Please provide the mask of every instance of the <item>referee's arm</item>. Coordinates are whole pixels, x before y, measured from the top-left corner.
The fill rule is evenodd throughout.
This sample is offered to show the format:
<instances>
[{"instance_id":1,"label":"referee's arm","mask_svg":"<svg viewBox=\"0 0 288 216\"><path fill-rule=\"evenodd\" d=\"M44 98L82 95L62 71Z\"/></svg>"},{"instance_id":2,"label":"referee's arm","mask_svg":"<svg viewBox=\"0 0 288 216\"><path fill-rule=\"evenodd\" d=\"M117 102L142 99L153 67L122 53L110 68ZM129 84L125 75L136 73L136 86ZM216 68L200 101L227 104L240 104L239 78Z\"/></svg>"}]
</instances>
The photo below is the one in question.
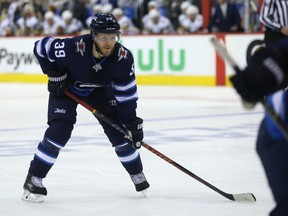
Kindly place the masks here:
<instances>
[{"instance_id":1,"label":"referee's arm","mask_svg":"<svg viewBox=\"0 0 288 216\"><path fill-rule=\"evenodd\" d=\"M288 0L280 0L282 1L276 0L265 0L262 7L260 15L260 20L263 24L266 27L272 30L281 32L286 35L288 34Z\"/></svg>"}]
</instances>

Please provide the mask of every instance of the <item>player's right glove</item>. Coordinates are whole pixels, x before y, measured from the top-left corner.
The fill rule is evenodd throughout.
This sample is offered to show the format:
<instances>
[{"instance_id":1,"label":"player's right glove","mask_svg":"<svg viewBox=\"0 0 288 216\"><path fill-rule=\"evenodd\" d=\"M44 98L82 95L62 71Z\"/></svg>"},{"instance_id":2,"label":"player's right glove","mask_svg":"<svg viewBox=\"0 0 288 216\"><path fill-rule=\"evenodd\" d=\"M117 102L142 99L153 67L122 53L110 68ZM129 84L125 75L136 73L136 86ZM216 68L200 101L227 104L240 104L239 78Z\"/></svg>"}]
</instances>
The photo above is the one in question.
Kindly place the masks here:
<instances>
[{"instance_id":1,"label":"player's right glove","mask_svg":"<svg viewBox=\"0 0 288 216\"><path fill-rule=\"evenodd\" d=\"M48 91L52 94L57 95L55 96L59 97L63 96L65 91L67 79L67 73L63 72L53 71L49 71L49 73L47 73L48 77Z\"/></svg>"},{"instance_id":2,"label":"player's right glove","mask_svg":"<svg viewBox=\"0 0 288 216\"><path fill-rule=\"evenodd\" d=\"M139 149L141 147L143 138L143 119L142 119L138 117L137 116L136 120L127 124L125 124L125 128L126 126L128 136L125 136L126 140L127 138L128 143L130 143L135 149Z\"/></svg>"},{"instance_id":3,"label":"player's right glove","mask_svg":"<svg viewBox=\"0 0 288 216\"><path fill-rule=\"evenodd\" d=\"M249 61L248 65L243 71L238 73L230 78L230 80L238 93L244 101L249 102L256 103L261 100L267 95L287 86L288 69L288 65L285 61L283 57L279 52L271 48L262 48L253 55Z\"/></svg>"}]
</instances>

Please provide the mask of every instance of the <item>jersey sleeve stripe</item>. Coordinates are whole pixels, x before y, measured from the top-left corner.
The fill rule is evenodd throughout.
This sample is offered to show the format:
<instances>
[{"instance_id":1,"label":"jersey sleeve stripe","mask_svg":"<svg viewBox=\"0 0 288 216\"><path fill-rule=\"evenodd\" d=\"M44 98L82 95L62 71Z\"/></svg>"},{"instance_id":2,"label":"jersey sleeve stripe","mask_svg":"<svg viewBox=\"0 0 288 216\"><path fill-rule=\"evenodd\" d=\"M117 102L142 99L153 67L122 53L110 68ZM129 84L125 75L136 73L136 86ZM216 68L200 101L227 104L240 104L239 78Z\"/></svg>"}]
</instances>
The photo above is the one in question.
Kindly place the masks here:
<instances>
[{"instance_id":1,"label":"jersey sleeve stripe","mask_svg":"<svg viewBox=\"0 0 288 216\"><path fill-rule=\"evenodd\" d=\"M51 59L49 55L49 53L51 46L52 42L56 39L52 38L49 38L45 45L45 50L47 54L47 56L49 60L49 61L53 62L56 60Z\"/></svg>"},{"instance_id":2,"label":"jersey sleeve stripe","mask_svg":"<svg viewBox=\"0 0 288 216\"><path fill-rule=\"evenodd\" d=\"M36 42L36 49L37 55L43 58L48 58L50 62L54 62L54 60L49 57L49 53L51 46L52 42L56 39L52 38L44 38Z\"/></svg>"},{"instance_id":3,"label":"jersey sleeve stripe","mask_svg":"<svg viewBox=\"0 0 288 216\"><path fill-rule=\"evenodd\" d=\"M45 57L42 53L41 44L42 46L41 41L42 40L36 42L36 51L38 55L39 56L43 58Z\"/></svg>"},{"instance_id":4,"label":"jersey sleeve stripe","mask_svg":"<svg viewBox=\"0 0 288 216\"><path fill-rule=\"evenodd\" d=\"M116 100L120 103L124 103L130 101L137 101L138 99L138 95L136 92L131 95L120 95L122 96L118 95L115 95Z\"/></svg>"},{"instance_id":5,"label":"jersey sleeve stripe","mask_svg":"<svg viewBox=\"0 0 288 216\"><path fill-rule=\"evenodd\" d=\"M134 78L131 82L125 85L117 84L114 83L113 87L116 91L125 92L131 90L131 89L136 87L136 81Z\"/></svg>"}]
</instances>

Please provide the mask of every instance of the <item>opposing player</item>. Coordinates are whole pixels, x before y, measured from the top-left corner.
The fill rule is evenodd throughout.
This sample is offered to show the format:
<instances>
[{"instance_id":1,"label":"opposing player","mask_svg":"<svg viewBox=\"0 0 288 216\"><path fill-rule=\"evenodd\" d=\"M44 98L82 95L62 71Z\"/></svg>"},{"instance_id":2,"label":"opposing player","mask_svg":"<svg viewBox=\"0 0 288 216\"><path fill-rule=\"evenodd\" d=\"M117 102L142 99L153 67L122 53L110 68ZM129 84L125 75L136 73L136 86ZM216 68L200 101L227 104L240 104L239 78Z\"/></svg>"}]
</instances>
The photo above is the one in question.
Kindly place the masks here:
<instances>
[{"instance_id":1,"label":"opposing player","mask_svg":"<svg viewBox=\"0 0 288 216\"><path fill-rule=\"evenodd\" d=\"M252 56L247 66L243 72L236 75L231 78L232 83L244 101L255 103L265 98L265 102L275 110L285 124L288 124L288 92L286 88L288 81L288 39L284 39L258 51ZM277 206L271 211L270 216L281 216L288 215L288 142L271 117L266 113L259 130L256 146L257 152L261 160L274 198Z\"/></svg>"},{"instance_id":2,"label":"opposing player","mask_svg":"<svg viewBox=\"0 0 288 216\"><path fill-rule=\"evenodd\" d=\"M66 88L73 93L101 112L113 121L120 125L131 134L130 140L122 134L100 119L98 119L121 162L124 167L129 174L138 192L146 190L149 185L142 171L143 169L139 151L143 137L143 130L142 128L143 120L136 115L137 100L138 100L133 57L130 51L126 48L118 43L120 35L120 27L114 16L110 14L99 14L95 15L90 24L91 34L84 35L63 39L48 37L43 38L35 43L34 53L38 60L42 70L48 77L49 102L48 113L48 127L44 135L43 139L39 144L33 159L30 164L27 177L24 186L24 193L22 199L26 201L39 202L43 202L46 195L47 191L42 182L55 162L61 149L63 148L70 138L73 126L76 122L77 109L77 103L65 95L64 90Z\"/></svg>"}]
</instances>

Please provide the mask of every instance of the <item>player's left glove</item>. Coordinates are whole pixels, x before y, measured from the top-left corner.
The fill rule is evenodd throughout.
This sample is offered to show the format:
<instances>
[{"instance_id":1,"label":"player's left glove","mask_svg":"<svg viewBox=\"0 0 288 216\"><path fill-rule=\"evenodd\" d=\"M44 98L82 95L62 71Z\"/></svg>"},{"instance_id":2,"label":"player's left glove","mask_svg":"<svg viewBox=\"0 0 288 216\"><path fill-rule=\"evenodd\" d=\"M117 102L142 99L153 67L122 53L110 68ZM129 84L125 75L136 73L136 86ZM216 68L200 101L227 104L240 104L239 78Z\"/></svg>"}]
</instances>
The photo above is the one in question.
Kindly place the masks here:
<instances>
[{"instance_id":1,"label":"player's left glove","mask_svg":"<svg viewBox=\"0 0 288 216\"><path fill-rule=\"evenodd\" d=\"M253 102L255 103L261 100L267 95L287 86L288 70L288 66L281 53L271 48L262 48L253 55L244 71L238 73L230 78L231 81L236 90L243 100L247 102Z\"/></svg>"},{"instance_id":2,"label":"player's left glove","mask_svg":"<svg viewBox=\"0 0 288 216\"><path fill-rule=\"evenodd\" d=\"M141 147L143 138L144 137L143 132L143 119L136 117L136 120L127 124L123 125L126 127L128 136L125 136L125 137L132 146L133 147L136 149L138 149Z\"/></svg>"}]
</instances>

